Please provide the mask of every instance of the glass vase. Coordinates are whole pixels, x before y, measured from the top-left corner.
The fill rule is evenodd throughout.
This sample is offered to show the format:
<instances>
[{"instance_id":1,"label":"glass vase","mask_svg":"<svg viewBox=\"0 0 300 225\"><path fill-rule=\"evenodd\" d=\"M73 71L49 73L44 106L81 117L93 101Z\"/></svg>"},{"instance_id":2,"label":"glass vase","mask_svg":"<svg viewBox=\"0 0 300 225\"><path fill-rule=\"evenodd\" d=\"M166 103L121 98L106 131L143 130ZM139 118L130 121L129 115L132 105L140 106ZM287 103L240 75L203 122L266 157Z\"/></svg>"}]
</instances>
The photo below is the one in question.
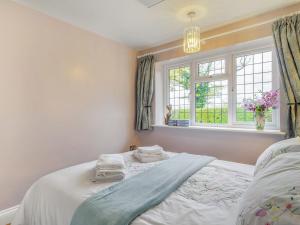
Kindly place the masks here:
<instances>
[{"instance_id":1,"label":"glass vase","mask_svg":"<svg viewBox=\"0 0 300 225\"><path fill-rule=\"evenodd\" d=\"M255 113L256 125L256 129L259 130L264 130L265 124L265 111L256 111Z\"/></svg>"}]
</instances>

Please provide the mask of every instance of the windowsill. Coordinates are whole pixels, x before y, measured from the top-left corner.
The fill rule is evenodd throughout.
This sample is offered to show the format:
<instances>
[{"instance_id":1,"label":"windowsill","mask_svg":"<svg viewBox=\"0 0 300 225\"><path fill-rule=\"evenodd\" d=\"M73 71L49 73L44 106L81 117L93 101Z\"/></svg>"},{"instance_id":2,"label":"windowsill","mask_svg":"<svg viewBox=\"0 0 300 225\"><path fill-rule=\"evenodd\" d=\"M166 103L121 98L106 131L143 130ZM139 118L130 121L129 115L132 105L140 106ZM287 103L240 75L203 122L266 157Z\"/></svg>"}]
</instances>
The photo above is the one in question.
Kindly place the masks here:
<instances>
[{"instance_id":1,"label":"windowsill","mask_svg":"<svg viewBox=\"0 0 300 225\"><path fill-rule=\"evenodd\" d=\"M179 129L198 130L216 131L223 132L229 132L248 133L260 134L273 135L280 135L284 136L285 134L286 133L279 130L265 130L259 131L255 129L241 128L223 127L208 127L194 126L184 127L176 126L158 125L151 125L155 128L160 128L175 129Z\"/></svg>"}]
</instances>

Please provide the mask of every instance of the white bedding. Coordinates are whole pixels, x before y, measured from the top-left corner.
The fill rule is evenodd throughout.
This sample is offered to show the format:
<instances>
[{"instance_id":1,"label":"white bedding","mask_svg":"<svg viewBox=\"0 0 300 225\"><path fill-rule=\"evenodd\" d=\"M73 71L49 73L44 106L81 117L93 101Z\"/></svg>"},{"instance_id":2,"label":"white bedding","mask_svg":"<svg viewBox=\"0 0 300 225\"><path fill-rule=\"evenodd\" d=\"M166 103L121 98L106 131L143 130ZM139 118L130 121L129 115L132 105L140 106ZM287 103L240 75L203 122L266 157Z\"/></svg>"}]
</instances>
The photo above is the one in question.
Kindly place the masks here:
<instances>
[{"instance_id":1,"label":"white bedding","mask_svg":"<svg viewBox=\"0 0 300 225\"><path fill-rule=\"evenodd\" d=\"M282 153L276 156L263 168L259 171L241 200L237 225L300 225L300 152L296 152L294 148L290 148L291 152L286 152L282 151ZM298 150L300 150L300 146L298 146Z\"/></svg>"},{"instance_id":2,"label":"white bedding","mask_svg":"<svg viewBox=\"0 0 300 225\"><path fill-rule=\"evenodd\" d=\"M177 224L184 225L231 225L235 224L237 213L237 204L242 194L244 193L252 179L254 167L253 166L218 160L215 160L207 166L203 168L188 179L178 190L174 192L160 204L135 219L131 225L173 225ZM28 191L12 224L13 225L69 225L71 221L73 214L79 205L88 198L99 191L113 184L114 183L94 183L90 181L94 175L95 161L60 170L48 175L38 180ZM161 162L149 163L138 163L130 153L123 153L127 165L126 174L126 178L139 173Z\"/></svg>"}]
</instances>

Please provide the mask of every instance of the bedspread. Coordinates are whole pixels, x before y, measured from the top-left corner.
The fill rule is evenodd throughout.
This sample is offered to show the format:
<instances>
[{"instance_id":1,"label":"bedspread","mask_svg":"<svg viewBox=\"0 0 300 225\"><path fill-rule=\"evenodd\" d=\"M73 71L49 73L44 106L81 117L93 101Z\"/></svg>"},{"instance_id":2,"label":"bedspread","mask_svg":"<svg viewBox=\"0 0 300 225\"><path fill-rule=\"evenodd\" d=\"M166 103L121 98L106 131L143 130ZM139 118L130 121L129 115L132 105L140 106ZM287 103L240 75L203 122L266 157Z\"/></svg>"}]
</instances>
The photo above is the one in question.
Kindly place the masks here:
<instances>
[{"instance_id":1,"label":"bedspread","mask_svg":"<svg viewBox=\"0 0 300 225\"><path fill-rule=\"evenodd\" d=\"M241 197L252 180L253 166L241 164L225 161L215 160L197 172L192 176L175 191L162 202L158 205L147 211L135 219L131 225L172 225L176 224L185 225L234 225L237 215L237 206ZM114 183L93 183L90 179L94 176L95 161L93 161L61 170L48 175L38 180L28 191L24 198L16 217L11 225L70 225L73 214L80 204L99 191L112 185ZM138 163L130 153L123 153L127 166L126 173L126 177L131 177L161 162L149 163Z\"/></svg>"}]
</instances>

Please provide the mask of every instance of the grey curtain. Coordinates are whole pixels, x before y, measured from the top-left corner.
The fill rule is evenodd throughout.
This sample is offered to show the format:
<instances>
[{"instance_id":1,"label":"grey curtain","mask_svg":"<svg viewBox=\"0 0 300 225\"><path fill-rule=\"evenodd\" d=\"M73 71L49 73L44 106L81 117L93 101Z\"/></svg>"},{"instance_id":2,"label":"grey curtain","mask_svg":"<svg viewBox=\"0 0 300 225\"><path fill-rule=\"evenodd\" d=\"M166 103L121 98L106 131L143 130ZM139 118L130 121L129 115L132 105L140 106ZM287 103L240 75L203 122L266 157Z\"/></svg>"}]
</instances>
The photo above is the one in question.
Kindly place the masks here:
<instances>
[{"instance_id":1,"label":"grey curtain","mask_svg":"<svg viewBox=\"0 0 300 225\"><path fill-rule=\"evenodd\" d=\"M137 68L136 91L136 130L138 131L151 129L152 121L152 102L154 87L154 56L150 55L139 59L138 62Z\"/></svg>"},{"instance_id":2,"label":"grey curtain","mask_svg":"<svg viewBox=\"0 0 300 225\"><path fill-rule=\"evenodd\" d=\"M300 134L300 104L300 83L300 19L300 14L292 16L290 16L279 20L273 23L273 35L276 47L277 53L284 91L287 97L288 101L288 128L287 137L294 137Z\"/></svg>"}]
</instances>

